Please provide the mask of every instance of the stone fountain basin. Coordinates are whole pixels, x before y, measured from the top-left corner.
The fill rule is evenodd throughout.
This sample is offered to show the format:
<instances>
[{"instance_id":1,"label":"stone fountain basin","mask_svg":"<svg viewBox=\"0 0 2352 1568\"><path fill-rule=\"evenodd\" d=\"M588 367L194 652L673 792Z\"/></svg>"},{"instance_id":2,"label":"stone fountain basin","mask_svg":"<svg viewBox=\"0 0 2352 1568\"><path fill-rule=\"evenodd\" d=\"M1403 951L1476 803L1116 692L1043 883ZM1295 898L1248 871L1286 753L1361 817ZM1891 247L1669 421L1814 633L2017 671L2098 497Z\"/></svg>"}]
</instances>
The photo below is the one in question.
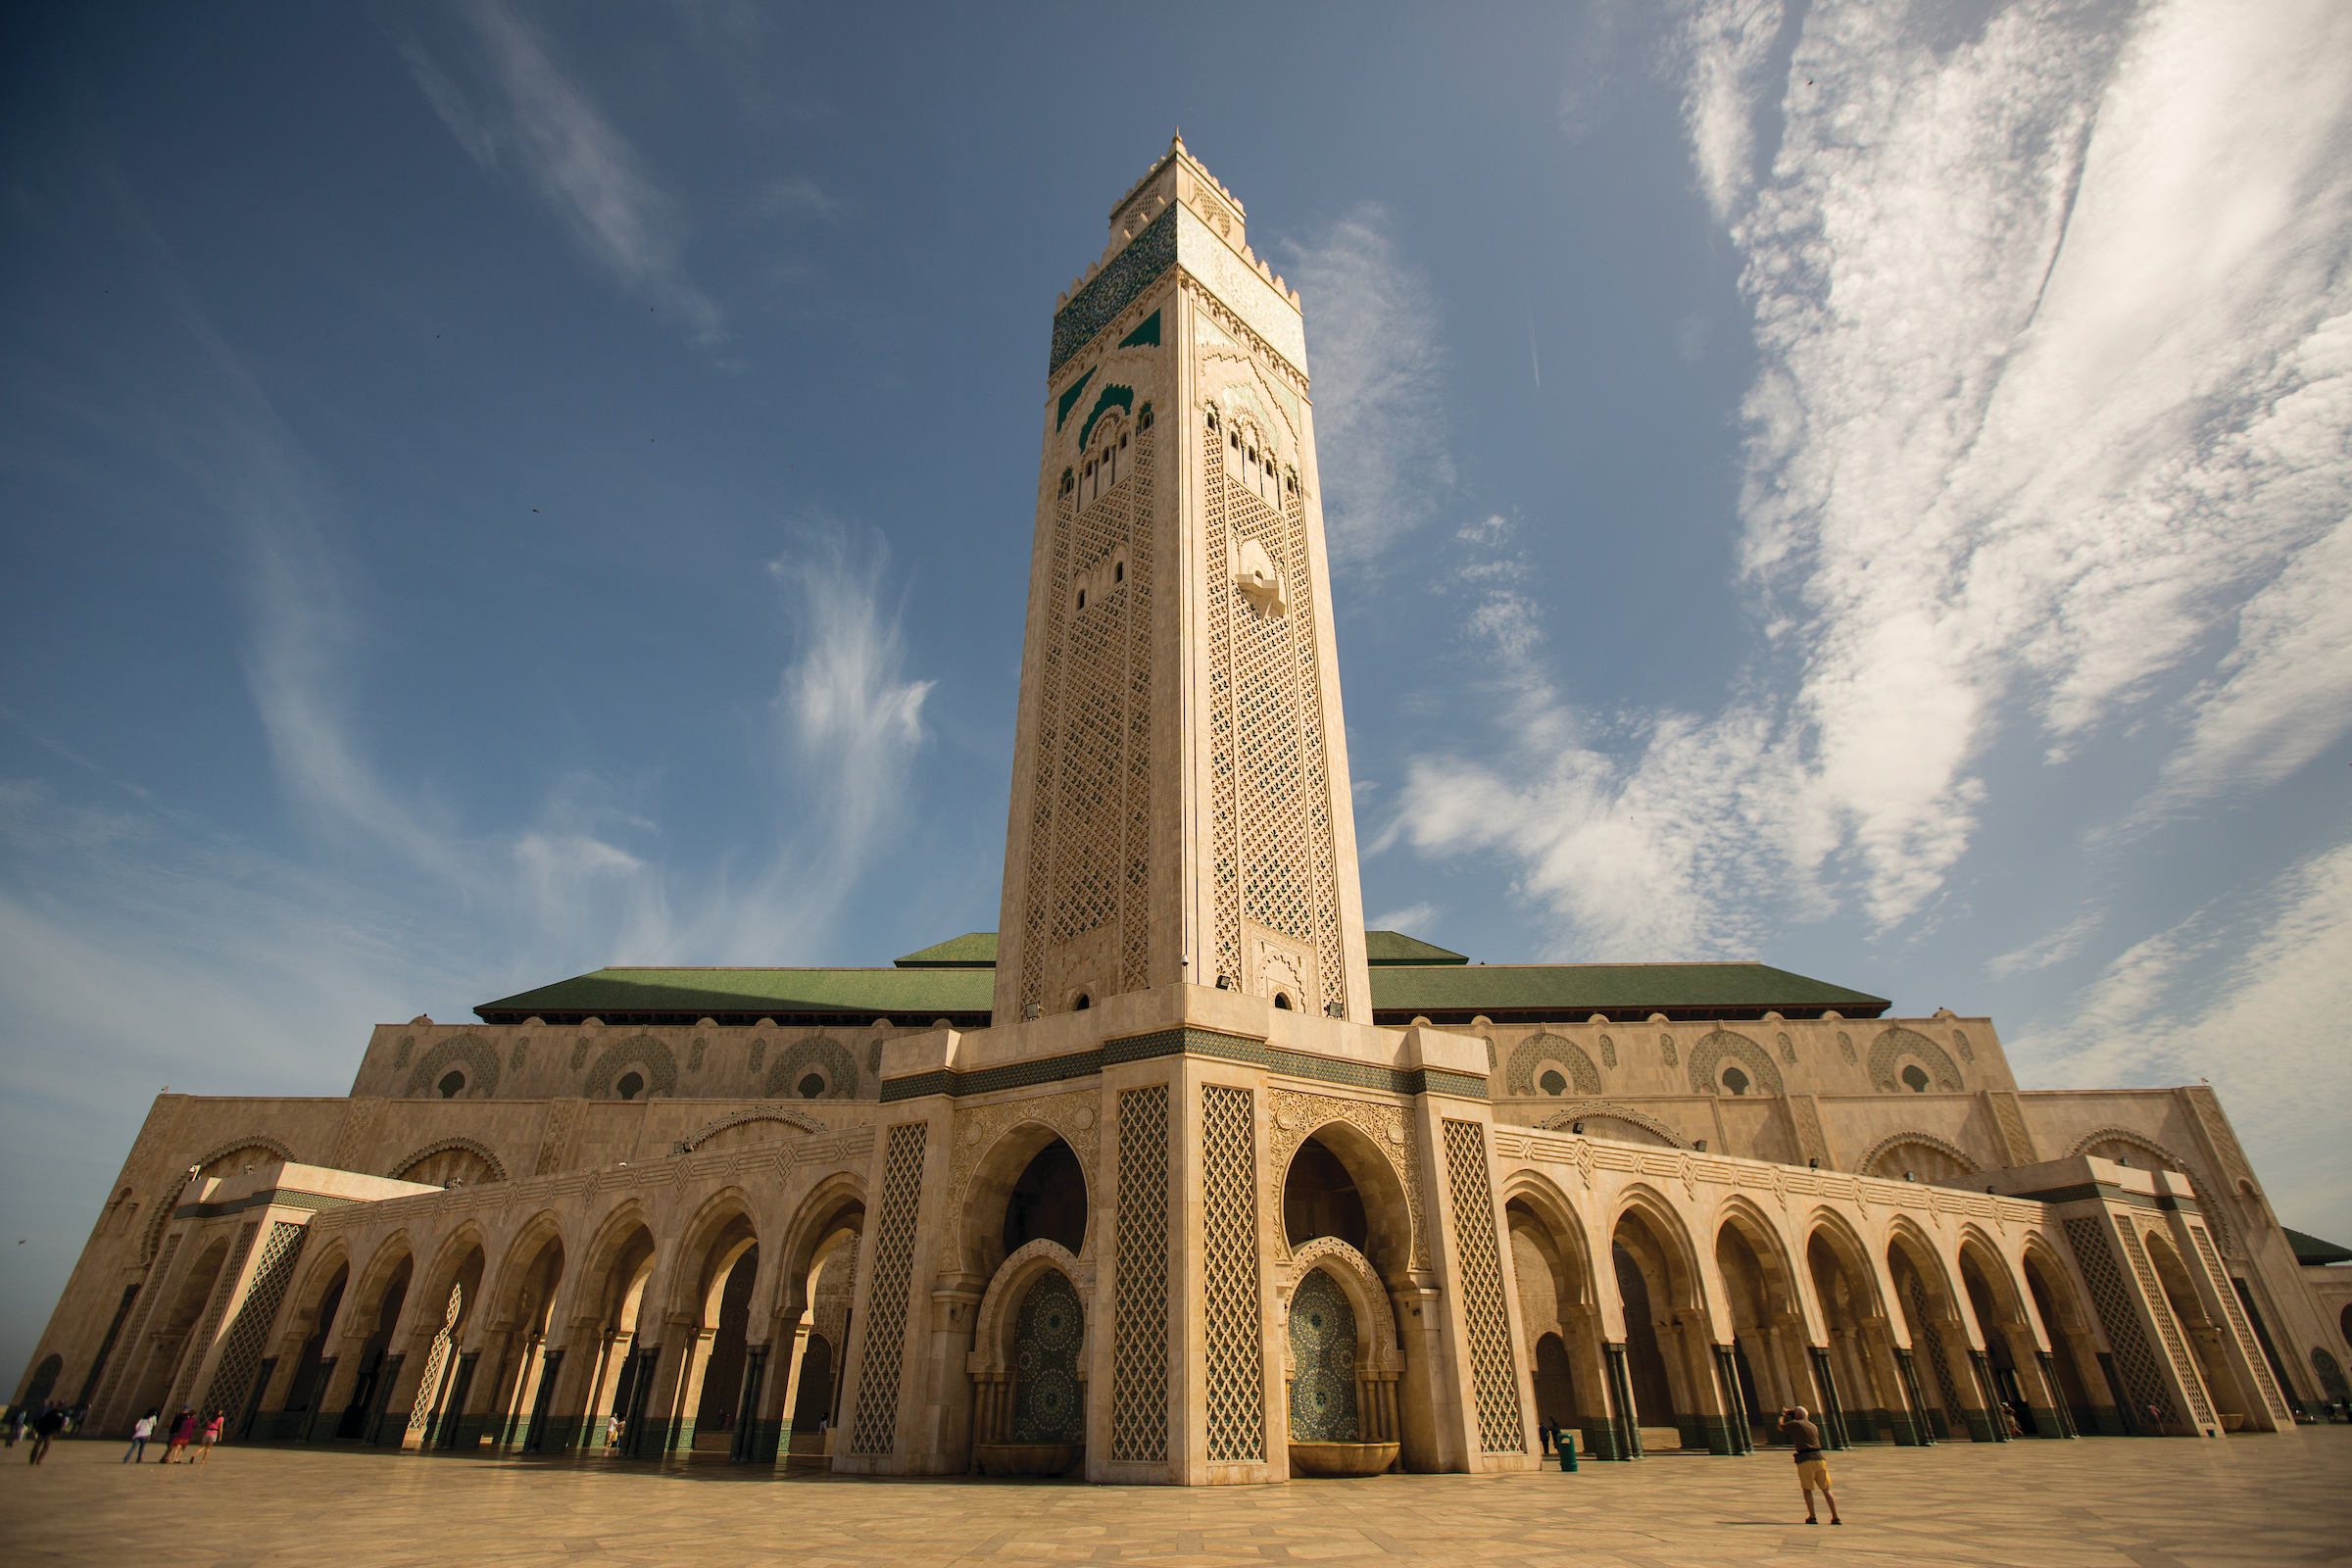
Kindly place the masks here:
<instances>
[{"instance_id":1,"label":"stone fountain basin","mask_svg":"<svg viewBox=\"0 0 2352 1568\"><path fill-rule=\"evenodd\" d=\"M1397 1459L1399 1444L1293 1443L1288 1446L1293 1474L1316 1477L1361 1477L1382 1474Z\"/></svg>"},{"instance_id":2,"label":"stone fountain basin","mask_svg":"<svg viewBox=\"0 0 2352 1568\"><path fill-rule=\"evenodd\" d=\"M975 1456L983 1473L994 1476L1057 1476L1065 1473L1082 1460L1085 1449L1084 1444L979 1444L974 1446Z\"/></svg>"}]
</instances>

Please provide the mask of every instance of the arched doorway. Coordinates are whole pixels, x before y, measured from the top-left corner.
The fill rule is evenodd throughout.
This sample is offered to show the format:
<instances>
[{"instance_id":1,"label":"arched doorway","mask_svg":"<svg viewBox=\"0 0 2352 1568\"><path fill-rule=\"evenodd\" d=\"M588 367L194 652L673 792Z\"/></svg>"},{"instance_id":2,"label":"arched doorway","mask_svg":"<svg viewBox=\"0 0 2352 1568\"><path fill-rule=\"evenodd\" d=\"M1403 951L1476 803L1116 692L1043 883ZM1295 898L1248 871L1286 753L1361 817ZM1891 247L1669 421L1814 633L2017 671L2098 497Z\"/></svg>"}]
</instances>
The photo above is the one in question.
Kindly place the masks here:
<instances>
[{"instance_id":1,"label":"arched doorway","mask_svg":"<svg viewBox=\"0 0 2352 1568\"><path fill-rule=\"evenodd\" d=\"M311 1440L318 1407L323 1405L327 1384L333 1373L335 1358L328 1353L350 1279L348 1261L338 1261L327 1278L324 1289L300 1316L309 1320L311 1330L303 1339L277 1429L278 1437Z\"/></svg>"},{"instance_id":2,"label":"arched doorway","mask_svg":"<svg viewBox=\"0 0 2352 1568\"><path fill-rule=\"evenodd\" d=\"M1838 1448L1851 1443L1890 1441L1899 1445L1923 1445L1933 1441L1916 1387L1916 1375L1894 1346L1876 1276L1860 1239L1834 1216L1818 1216L1806 1239L1806 1261L1827 1339L1823 1345L1807 1347L1815 1398L1801 1402L1821 1415L1824 1438Z\"/></svg>"},{"instance_id":3,"label":"arched doorway","mask_svg":"<svg viewBox=\"0 0 2352 1568\"><path fill-rule=\"evenodd\" d=\"M791 1222L779 1247L772 1312L765 1346L754 1346L753 1358L763 1364L746 1371L747 1384L757 1381L759 1420L734 1452L738 1462L769 1462L780 1455L787 1470L827 1469L827 1450L840 1418L844 1392L842 1376L852 1327L853 1305L865 1214L862 1188L852 1178L837 1175L818 1187Z\"/></svg>"},{"instance_id":4,"label":"arched doorway","mask_svg":"<svg viewBox=\"0 0 2352 1568\"><path fill-rule=\"evenodd\" d=\"M2023 1266L2028 1293L2051 1349L2045 1359L2045 1373L2065 1406L2065 1415L2073 1431L2081 1436L2122 1435L2127 1431L2098 1359L2092 1330L2064 1263L2037 1244L2030 1244L2024 1253Z\"/></svg>"},{"instance_id":5,"label":"arched doorway","mask_svg":"<svg viewBox=\"0 0 2352 1568\"><path fill-rule=\"evenodd\" d=\"M129 1407L134 1417L151 1408L161 1409L173 1398L186 1399L191 1396L174 1388L175 1373L191 1380L197 1368L187 1362L202 1350L190 1342L229 1251L226 1236L209 1241L173 1291L170 1309L151 1329L153 1348L135 1386L136 1392ZM167 1421L174 1411L162 1411Z\"/></svg>"},{"instance_id":6,"label":"arched doorway","mask_svg":"<svg viewBox=\"0 0 2352 1568\"><path fill-rule=\"evenodd\" d=\"M667 1446L732 1457L738 1445L738 1425L752 1418L745 1406L752 1300L761 1255L756 1232L742 1198L728 1194L719 1210L697 1223L687 1249L695 1266L682 1284L669 1322L683 1325L680 1351L688 1356L676 1413L682 1429L670 1435Z\"/></svg>"},{"instance_id":7,"label":"arched doorway","mask_svg":"<svg viewBox=\"0 0 2352 1568\"><path fill-rule=\"evenodd\" d=\"M2069 1436L2057 1395L2049 1383L2017 1282L2003 1258L1979 1235L1964 1236L1959 1252L1960 1277L1985 1343L1980 1366L1996 1403L1990 1417L2009 1435L2057 1439Z\"/></svg>"},{"instance_id":8,"label":"arched doorway","mask_svg":"<svg viewBox=\"0 0 2352 1568\"><path fill-rule=\"evenodd\" d=\"M400 1358L391 1351L392 1337L405 1304L414 1270L414 1258L404 1250L370 1269L374 1281L360 1298L371 1311L356 1317L346 1341L363 1334L353 1365L352 1382L335 1430L336 1439L372 1443L379 1441L378 1428Z\"/></svg>"},{"instance_id":9,"label":"arched doorway","mask_svg":"<svg viewBox=\"0 0 2352 1568\"><path fill-rule=\"evenodd\" d=\"M1900 1229L1888 1245L1886 1263L1898 1309L1904 1319L1916 1363L1923 1367L1919 1382L1934 1436L1947 1440L1964 1437L1981 1442L1995 1441L1996 1435L1983 1396L1973 1391L1977 1375L1970 1359L1971 1348L1943 1270L1928 1244Z\"/></svg>"},{"instance_id":10,"label":"arched doorway","mask_svg":"<svg viewBox=\"0 0 2352 1568\"><path fill-rule=\"evenodd\" d=\"M483 1424L478 1415L466 1420L473 1407L479 1351L463 1348L479 1317L480 1296L487 1261L476 1233L461 1232L461 1241L445 1249L428 1276L419 1299L406 1366L416 1368L403 1445L425 1449L461 1449L478 1446ZM399 1401L406 1392L396 1385L393 1397Z\"/></svg>"},{"instance_id":11,"label":"arched doorway","mask_svg":"<svg viewBox=\"0 0 2352 1568\"><path fill-rule=\"evenodd\" d=\"M494 1406L500 1414L494 1441L501 1446L537 1453L549 1445L552 1408L560 1375L563 1348L550 1346L553 1308L564 1275L566 1250L551 1216L528 1228L510 1252L492 1321L511 1325L502 1342Z\"/></svg>"},{"instance_id":12,"label":"arched doorway","mask_svg":"<svg viewBox=\"0 0 2352 1568\"><path fill-rule=\"evenodd\" d=\"M1717 1379L1696 1269L1686 1240L1664 1205L1636 1200L1620 1215L1611 1233L1610 1258L1623 1316L1625 1338L1622 1346L1608 1348L1615 1383L1636 1416L1632 1432L1621 1434L1634 1454L1702 1448L1731 1453L1728 1415L1714 1387Z\"/></svg>"},{"instance_id":13,"label":"arched doorway","mask_svg":"<svg viewBox=\"0 0 2352 1568\"><path fill-rule=\"evenodd\" d=\"M2143 1239L2168 1305L2189 1348L2213 1405L2214 1429L2242 1428L2250 1421L2266 1427L2271 1424L2265 1404L2243 1387L2223 1347L2226 1328L2207 1313L2203 1300L2179 1253L2164 1233L2150 1230Z\"/></svg>"},{"instance_id":14,"label":"arched doorway","mask_svg":"<svg viewBox=\"0 0 2352 1568\"><path fill-rule=\"evenodd\" d=\"M1774 1232L1757 1214L1736 1208L1717 1229L1716 1261L1725 1287L1734 1339L1732 1357L1740 1413L1751 1446L1769 1446L1783 1442L1777 1428L1777 1411L1793 1405L1813 1406L1802 1352L1805 1340L1804 1321L1787 1260Z\"/></svg>"},{"instance_id":15,"label":"arched doorway","mask_svg":"<svg viewBox=\"0 0 2352 1568\"><path fill-rule=\"evenodd\" d=\"M1567 1199L1547 1183L1523 1175L1505 1188L1505 1216L1525 1331L1533 1340L1534 1390L1539 1423L1547 1429L1573 1433L1583 1453L1599 1460L1624 1458L1611 1406L1598 1309L1582 1229Z\"/></svg>"}]
</instances>

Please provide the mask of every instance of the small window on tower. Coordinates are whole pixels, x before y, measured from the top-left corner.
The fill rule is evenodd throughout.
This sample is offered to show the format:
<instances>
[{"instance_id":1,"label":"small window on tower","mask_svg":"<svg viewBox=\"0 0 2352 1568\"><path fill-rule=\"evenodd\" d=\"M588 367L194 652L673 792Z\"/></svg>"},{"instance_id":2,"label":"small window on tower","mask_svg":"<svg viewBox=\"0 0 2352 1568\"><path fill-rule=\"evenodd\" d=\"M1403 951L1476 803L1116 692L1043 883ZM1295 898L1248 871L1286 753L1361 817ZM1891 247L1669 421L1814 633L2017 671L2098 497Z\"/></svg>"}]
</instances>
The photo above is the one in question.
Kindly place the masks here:
<instances>
[{"instance_id":1,"label":"small window on tower","mask_svg":"<svg viewBox=\"0 0 2352 1568\"><path fill-rule=\"evenodd\" d=\"M1120 449L1123 450L1127 447L1129 438L1128 433L1123 431L1120 436L1118 444Z\"/></svg>"},{"instance_id":2,"label":"small window on tower","mask_svg":"<svg viewBox=\"0 0 2352 1568\"><path fill-rule=\"evenodd\" d=\"M1253 448L1250 448L1246 450L1246 459L1254 464L1257 460L1257 451Z\"/></svg>"},{"instance_id":3,"label":"small window on tower","mask_svg":"<svg viewBox=\"0 0 2352 1568\"><path fill-rule=\"evenodd\" d=\"M1214 430L1218 428L1218 414L1213 406L1207 410L1206 416L1207 429Z\"/></svg>"},{"instance_id":4,"label":"small window on tower","mask_svg":"<svg viewBox=\"0 0 2352 1568\"><path fill-rule=\"evenodd\" d=\"M1283 1010L1294 1010L1292 1001L1286 993L1276 992L1273 998L1273 1004L1276 1008Z\"/></svg>"},{"instance_id":5,"label":"small window on tower","mask_svg":"<svg viewBox=\"0 0 2352 1568\"><path fill-rule=\"evenodd\" d=\"M1139 417L1138 424L1138 429L1149 429L1152 427L1153 421L1153 411L1150 405L1146 405ZM1210 425L1214 428L1214 417L1213 413L1210 417Z\"/></svg>"},{"instance_id":6,"label":"small window on tower","mask_svg":"<svg viewBox=\"0 0 2352 1568\"><path fill-rule=\"evenodd\" d=\"M1114 564L1114 583L1123 582L1124 566L1123 562Z\"/></svg>"},{"instance_id":7,"label":"small window on tower","mask_svg":"<svg viewBox=\"0 0 2352 1568\"><path fill-rule=\"evenodd\" d=\"M1229 445L1238 451L1242 445L1238 430L1229 432Z\"/></svg>"},{"instance_id":8,"label":"small window on tower","mask_svg":"<svg viewBox=\"0 0 2352 1568\"><path fill-rule=\"evenodd\" d=\"M1086 594L1084 588L1077 591L1076 602L1076 609L1083 611L1086 604Z\"/></svg>"}]
</instances>

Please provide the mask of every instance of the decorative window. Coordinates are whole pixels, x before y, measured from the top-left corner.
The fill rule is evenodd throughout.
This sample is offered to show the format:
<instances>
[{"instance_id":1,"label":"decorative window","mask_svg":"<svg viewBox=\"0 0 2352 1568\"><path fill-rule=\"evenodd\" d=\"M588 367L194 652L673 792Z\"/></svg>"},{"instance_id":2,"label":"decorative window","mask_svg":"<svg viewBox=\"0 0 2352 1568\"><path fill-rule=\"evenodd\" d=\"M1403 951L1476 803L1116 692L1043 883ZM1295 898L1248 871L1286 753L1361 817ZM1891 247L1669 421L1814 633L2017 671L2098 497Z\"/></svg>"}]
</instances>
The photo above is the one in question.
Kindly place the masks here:
<instances>
[{"instance_id":1,"label":"decorative window","mask_svg":"<svg viewBox=\"0 0 2352 1568\"><path fill-rule=\"evenodd\" d=\"M1562 1095L1568 1086L1567 1081L1557 1069L1546 1069L1539 1080L1539 1086L1544 1094L1556 1097Z\"/></svg>"},{"instance_id":2,"label":"decorative window","mask_svg":"<svg viewBox=\"0 0 2352 1568\"><path fill-rule=\"evenodd\" d=\"M1744 1096L1750 1086L1751 1081L1738 1066L1726 1068L1722 1076L1722 1085L1732 1096Z\"/></svg>"},{"instance_id":3,"label":"decorative window","mask_svg":"<svg viewBox=\"0 0 2352 1568\"><path fill-rule=\"evenodd\" d=\"M1929 1089L1931 1081L1927 1073L1916 1063L1905 1065L1900 1075L1902 1082L1915 1093L1924 1093Z\"/></svg>"},{"instance_id":4,"label":"decorative window","mask_svg":"<svg viewBox=\"0 0 2352 1568\"><path fill-rule=\"evenodd\" d=\"M1072 1011L1090 1010L1091 1006L1091 998L1087 993L1081 992L1074 999L1072 1004Z\"/></svg>"},{"instance_id":5,"label":"decorative window","mask_svg":"<svg viewBox=\"0 0 2352 1568\"><path fill-rule=\"evenodd\" d=\"M822 1098L826 1088L826 1080L820 1073L811 1071L801 1078L795 1089L804 1100L814 1100Z\"/></svg>"},{"instance_id":6,"label":"decorative window","mask_svg":"<svg viewBox=\"0 0 2352 1568\"><path fill-rule=\"evenodd\" d=\"M639 1072L632 1070L621 1077L614 1086L615 1092L622 1101L634 1101L646 1088L646 1080Z\"/></svg>"},{"instance_id":7,"label":"decorative window","mask_svg":"<svg viewBox=\"0 0 2352 1568\"><path fill-rule=\"evenodd\" d=\"M1273 1004L1276 1008L1283 1010L1294 1010L1292 1001L1287 993L1275 992L1273 999Z\"/></svg>"},{"instance_id":8,"label":"decorative window","mask_svg":"<svg viewBox=\"0 0 2352 1568\"><path fill-rule=\"evenodd\" d=\"M452 1070L443 1076L436 1085L440 1097L446 1100L456 1098L464 1091L466 1081L466 1076L462 1071Z\"/></svg>"}]
</instances>

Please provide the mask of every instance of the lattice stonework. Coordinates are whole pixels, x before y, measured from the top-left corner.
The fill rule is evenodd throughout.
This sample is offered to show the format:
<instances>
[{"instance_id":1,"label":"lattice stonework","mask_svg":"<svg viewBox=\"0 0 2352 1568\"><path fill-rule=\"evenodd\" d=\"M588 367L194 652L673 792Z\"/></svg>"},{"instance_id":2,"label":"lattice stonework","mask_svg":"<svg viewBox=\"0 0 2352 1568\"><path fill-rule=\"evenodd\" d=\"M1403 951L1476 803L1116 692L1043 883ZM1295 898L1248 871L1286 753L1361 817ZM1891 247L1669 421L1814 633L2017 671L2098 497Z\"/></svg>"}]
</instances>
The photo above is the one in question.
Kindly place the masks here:
<instances>
[{"instance_id":1,"label":"lattice stonework","mask_svg":"<svg viewBox=\"0 0 2352 1568\"><path fill-rule=\"evenodd\" d=\"M1045 630L1036 702L1036 758L1024 904L1020 992L1023 1003L1056 1006L1063 999L1043 995L1047 950L1115 922L1116 982L1122 991L1148 987L1150 826L1152 774L1151 653L1153 476L1153 431L1135 427L1130 466L1115 485L1080 509L1075 492L1057 498L1050 550ZM1124 563L1123 581L1098 587L1082 611L1074 604L1080 577L1114 557Z\"/></svg>"},{"instance_id":2,"label":"lattice stonework","mask_svg":"<svg viewBox=\"0 0 2352 1568\"><path fill-rule=\"evenodd\" d=\"M2199 1425L2211 1427L2216 1421L2207 1401L2200 1378L2136 1229L2127 1226L2122 1231L2131 1264L2163 1339L2181 1386L2185 1389Z\"/></svg>"},{"instance_id":3,"label":"lattice stonework","mask_svg":"<svg viewBox=\"0 0 2352 1568\"><path fill-rule=\"evenodd\" d=\"M226 1305L259 1230L259 1221L244 1223L220 1266L220 1272L199 1328L186 1344L182 1363L167 1408L176 1408L187 1403L193 1392L193 1384L208 1348L215 1342Z\"/></svg>"},{"instance_id":4,"label":"lattice stonework","mask_svg":"<svg viewBox=\"0 0 2352 1568\"><path fill-rule=\"evenodd\" d=\"M1202 472L1207 557L1211 763L1215 795L1213 821L1217 973L1239 979L1244 975L1243 920L1310 945L1317 955L1323 1007L1345 1003L1346 990L1333 820L1306 515L1301 493L1290 490L1279 513L1227 468L1227 434L1204 428ZM1250 539L1262 546L1282 577L1286 606L1280 613L1262 615L1242 600L1232 578L1235 544Z\"/></svg>"},{"instance_id":5,"label":"lattice stonework","mask_svg":"<svg viewBox=\"0 0 2352 1568\"><path fill-rule=\"evenodd\" d=\"M1478 1123L1446 1119L1443 1131L1460 1274L1458 1296L1468 1337L1482 1450L1489 1453L1525 1452L1525 1433L1506 1305L1484 1135Z\"/></svg>"},{"instance_id":6,"label":"lattice stonework","mask_svg":"<svg viewBox=\"0 0 2352 1568\"><path fill-rule=\"evenodd\" d=\"M1205 1299L1207 1458L1214 1463L1264 1458L1264 1382L1253 1098L1250 1090L1205 1085L1202 1104L1203 1269Z\"/></svg>"},{"instance_id":7,"label":"lattice stonework","mask_svg":"<svg viewBox=\"0 0 2352 1568\"><path fill-rule=\"evenodd\" d=\"M852 1452L865 1456L889 1453L895 1445L909 1287L927 1127L919 1122L895 1125L888 1132L879 1218L876 1229L864 1348L860 1366Z\"/></svg>"},{"instance_id":8,"label":"lattice stonework","mask_svg":"<svg viewBox=\"0 0 2352 1568\"><path fill-rule=\"evenodd\" d=\"M1910 1291L1911 1298L1919 1328L1919 1337L1924 1343L1948 1420L1957 1423L1964 1419L1963 1411L1968 1407L1961 1398L1944 1352L1936 1323L1930 1314L1928 1298L1924 1287L1915 1276Z\"/></svg>"},{"instance_id":9,"label":"lattice stonework","mask_svg":"<svg viewBox=\"0 0 2352 1568\"><path fill-rule=\"evenodd\" d=\"M2266 1406L2275 1417L2289 1413L2252 1335L2236 1295L2223 1267L2212 1239L2202 1227L2190 1224L2187 1228L2194 1241L2209 1278L2230 1323L2241 1356L2253 1371L2266 1400Z\"/></svg>"},{"instance_id":10,"label":"lattice stonework","mask_svg":"<svg viewBox=\"0 0 2352 1568\"><path fill-rule=\"evenodd\" d=\"M261 1257L232 1326L204 1403L206 1411L226 1411L232 1421L241 1418L266 1340L308 1236L305 1225L281 1221L273 1223L263 1245Z\"/></svg>"},{"instance_id":11,"label":"lattice stonework","mask_svg":"<svg viewBox=\"0 0 2352 1568\"><path fill-rule=\"evenodd\" d=\"M2065 1232L2084 1278L2128 1390L2136 1406L2132 1413L2136 1421L2152 1405L2163 1422L2178 1422L2178 1413L2132 1306L2130 1294L2103 1230L2095 1218L2080 1217L2064 1221Z\"/></svg>"},{"instance_id":12,"label":"lattice stonework","mask_svg":"<svg viewBox=\"0 0 2352 1568\"><path fill-rule=\"evenodd\" d=\"M141 1359L139 1352L144 1346L147 1327L184 1234L175 1232L168 1238L153 1268L147 1274L128 1333L122 1341L122 1349L113 1357L107 1370L105 1384L93 1408L97 1417L92 1429L104 1431L114 1424L113 1402L130 1365Z\"/></svg>"},{"instance_id":13,"label":"lattice stonework","mask_svg":"<svg viewBox=\"0 0 2352 1568\"><path fill-rule=\"evenodd\" d=\"M1116 1190L1116 1264L1113 1338L1111 1458L1118 1460L1162 1462L1167 1456L1168 1396L1168 1088L1164 1083L1120 1093Z\"/></svg>"}]
</instances>

